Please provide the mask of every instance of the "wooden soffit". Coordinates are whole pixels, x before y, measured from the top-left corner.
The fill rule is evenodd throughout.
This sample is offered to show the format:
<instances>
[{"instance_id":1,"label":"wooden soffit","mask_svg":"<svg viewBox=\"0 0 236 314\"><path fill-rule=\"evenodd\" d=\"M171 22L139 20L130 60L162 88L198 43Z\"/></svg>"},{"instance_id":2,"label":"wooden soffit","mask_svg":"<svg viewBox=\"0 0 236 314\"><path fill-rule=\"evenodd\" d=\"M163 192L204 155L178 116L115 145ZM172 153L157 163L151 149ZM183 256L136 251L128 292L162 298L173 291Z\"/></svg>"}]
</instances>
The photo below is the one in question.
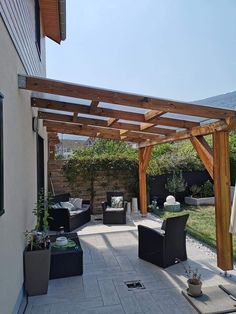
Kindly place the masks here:
<instances>
[{"instance_id":1,"label":"wooden soffit","mask_svg":"<svg viewBox=\"0 0 236 314\"><path fill-rule=\"evenodd\" d=\"M44 35L56 42L60 43L62 39L61 34L60 10L60 5L59 0L40 0L39 3L40 3L40 7L41 17L43 25L43 31Z\"/></svg>"}]
</instances>

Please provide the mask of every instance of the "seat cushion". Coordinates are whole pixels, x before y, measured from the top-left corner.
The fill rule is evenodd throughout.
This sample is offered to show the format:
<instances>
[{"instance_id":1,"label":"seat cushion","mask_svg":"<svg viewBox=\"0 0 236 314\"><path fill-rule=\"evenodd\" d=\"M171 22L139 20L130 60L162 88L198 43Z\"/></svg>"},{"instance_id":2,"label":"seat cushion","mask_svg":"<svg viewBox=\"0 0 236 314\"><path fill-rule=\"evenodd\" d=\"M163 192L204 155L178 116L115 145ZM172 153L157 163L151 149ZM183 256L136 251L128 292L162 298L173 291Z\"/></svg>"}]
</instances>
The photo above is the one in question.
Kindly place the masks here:
<instances>
[{"instance_id":1,"label":"seat cushion","mask_svg":"<svg viewBox=\"0 0 236 314\"><path fill-rule=\"evenodd\" d=\"M108 212L119 212L124 211L124 208L117 208L107 207L106 210Z\"/></svg>"},{"instance_id":2,"label":"seat cushion","mask_svg":"<svg viewBox=\"0 0 236 314\"><path fill-rule=\"evenodd\" d=\"M77 210L69 211L70 216L78 215L79 214L85 211L85 209L75 209Z\"/></svg>"}]
</instances>

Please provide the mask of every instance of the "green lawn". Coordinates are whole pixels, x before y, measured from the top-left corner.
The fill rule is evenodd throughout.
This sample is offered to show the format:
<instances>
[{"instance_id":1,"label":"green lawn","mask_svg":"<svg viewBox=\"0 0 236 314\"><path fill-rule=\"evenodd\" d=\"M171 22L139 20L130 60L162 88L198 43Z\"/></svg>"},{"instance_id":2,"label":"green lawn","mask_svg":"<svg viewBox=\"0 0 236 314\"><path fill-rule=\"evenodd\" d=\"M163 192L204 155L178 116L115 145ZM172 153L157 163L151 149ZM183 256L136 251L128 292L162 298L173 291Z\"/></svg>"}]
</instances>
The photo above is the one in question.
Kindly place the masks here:
<instances>
[{"instance_id":1,"label":"green lawn","mask_svg":"<svg viewBox=\"0 0 236 314\"><path fill-rule=\"evenodd\" d=\"M155 212L159 217L164 218L182 214L189 213L189 217L187 225L187 230L189 234L213 247L217 246L216 245L215 228L215 215L214 210L215 210L214 206L190 206L182 205L182 211L177 213L172 212L164 211L160 209ZM236 236L233 239L233 247L234 255L236 258Z\"/></svg>"}]
</instances>

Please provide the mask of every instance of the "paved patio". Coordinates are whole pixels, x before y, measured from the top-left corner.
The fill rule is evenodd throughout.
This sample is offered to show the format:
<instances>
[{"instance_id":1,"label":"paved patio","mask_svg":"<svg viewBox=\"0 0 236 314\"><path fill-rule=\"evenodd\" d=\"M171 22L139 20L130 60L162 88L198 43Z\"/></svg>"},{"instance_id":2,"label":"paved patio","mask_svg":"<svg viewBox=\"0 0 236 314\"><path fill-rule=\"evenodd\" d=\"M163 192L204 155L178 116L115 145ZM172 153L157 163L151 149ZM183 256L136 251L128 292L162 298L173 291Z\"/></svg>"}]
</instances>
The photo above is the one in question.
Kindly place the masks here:
<instances>
[{"instance_id":1,"label":"paved patio","mask_svg":"<svg viewBox=\"0 0 236 314\"><path fill-rule=\"evenodd\" d=\"M165 270L139 259L137 255L137 224L143 224L155 228L160 227L162 221L149 214L146 218L142 218L138 215L131 217L126 226L103 226L100 221L92 221L78 230L79 235L84 254L84 275L62 279L50 280L48 294L43 296L30 297L26 313L35 314L103 314L136 314L147 313L151 314L164 313L179 313L186 314L196 313L182 295L181 290L186 288L186 281L182 265L178 264L170 267ZM232 270L230 279L219 275L220 270L216 268L216 256L211 250L188 237L187 241L188 264L198 268L203 278L203 287L215 285L236 282L236 273ZM131 280L141 280L146 289L135 289L130 292L123 282Z\"/></svg>"}]
</instances>

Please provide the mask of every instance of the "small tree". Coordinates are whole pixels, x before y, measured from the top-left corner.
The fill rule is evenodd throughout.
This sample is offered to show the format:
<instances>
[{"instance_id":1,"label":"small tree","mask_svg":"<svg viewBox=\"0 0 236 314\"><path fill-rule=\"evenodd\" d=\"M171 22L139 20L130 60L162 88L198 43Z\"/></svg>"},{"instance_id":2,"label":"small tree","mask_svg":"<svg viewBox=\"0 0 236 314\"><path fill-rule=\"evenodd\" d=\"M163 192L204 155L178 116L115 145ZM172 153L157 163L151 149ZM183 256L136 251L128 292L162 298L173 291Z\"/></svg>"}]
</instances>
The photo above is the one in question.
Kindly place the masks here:
<instances>
[{"instance_id":1,"label":"small tree","mask_svg":"<svg viewBox=\"0 0 236 314\"><path fill-rule=\"evenodd\" d=\"M168 177L167 179L167 183L165 186L166 189L175 196L177 195L175 194L181 192L185 191L187 184L184 178L183 177L182 171L181 171L178 173L177 173L174 171L172 175L172 177Z\"/></svg>"}]
</instances>

